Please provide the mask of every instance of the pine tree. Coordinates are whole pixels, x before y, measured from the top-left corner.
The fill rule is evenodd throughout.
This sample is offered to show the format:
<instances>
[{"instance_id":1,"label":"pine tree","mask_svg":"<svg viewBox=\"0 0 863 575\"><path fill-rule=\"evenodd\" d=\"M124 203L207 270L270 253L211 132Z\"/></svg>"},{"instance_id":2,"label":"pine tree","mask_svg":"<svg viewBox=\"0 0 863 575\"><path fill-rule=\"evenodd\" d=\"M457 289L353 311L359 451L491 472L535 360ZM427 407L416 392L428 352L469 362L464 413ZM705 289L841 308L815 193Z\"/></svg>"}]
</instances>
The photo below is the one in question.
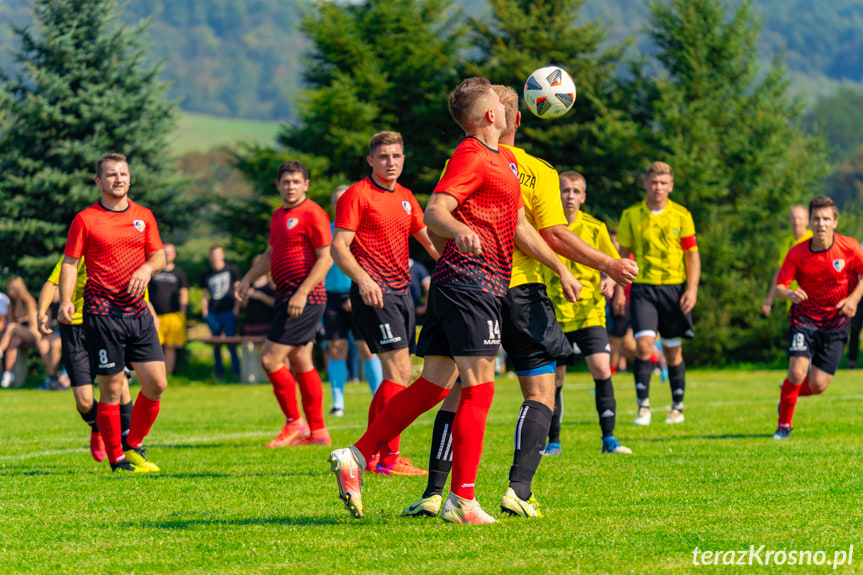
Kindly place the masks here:
<instances>
[{"instance_id":1,"label":"pine tree","mask_svg":"<svg viewBox=\"0 0 863 575\"><path fill-rule=\"evenodd\" d=\"M531 153L546 160L560 171L574 169L586 175L590 197L588 212L616 218L625 203L620 193L635 183L643 147L640 142L640 126L631 119L629 96L621 87L620 70L629 41L611 46L604 45L608 35L607 27L600 21L577 22L584 0L551 0L543 2L528 0L490 0L491 17L470 18L473 42L480 55L469 68L469 74L488 77L495 83L506 84L520 91L531 72L540 67L555 64L567 69L576 84L577 94L573 110L562 118L551 120L537 119L522 105L522 125L515 143Z\"/></svg>"},{"instance_id":2,"label":"pine tree","mask_svg":"<svg viewBox=\"0 0 863 575\"><path fill-rule=\"evenodd\" d=\"M369 138L380 130L396 130L405 138L405 170L400 182L416 191L424 184L428 190L438 178L445 160L463 134L451 119L447 107L447 95L461 80L459 73L462 29L458 23L459 15L449 0L366 0L355 3L324 1L315 4L315 9L304 19L303 28L314 47L304 75L309 88L300 104L298 123L282 132L281 143L294 150L329 158L326 175L345 177L349 182L368 175L366 159Z\"/></svg>"},{"instance_id":3,"label":"pine tree","mask_svg":"<svg viewBox=\"0 0 863 575\"><path fill-rule=\"evenodd\" d=\"M76 213L99 199L93 180L96 161L107 152L123 153L128 157L133 178L131 197L153 209L161 224L168 224L183 212L173 200L176 196L167 184L167 136L174 124L175 104L163 100L165 86L156 79L160 68L144 65L145 50L139 39L147 22L128 27L120 21L115 0L33 0L34 21L32 26L12 29L19 45L15 55L16 73L0 75L0 240L2 265L40 283L63 250L68 226Z\"/></svg>"},{"instance_id":4,"label":"pine tree","mask_svg":"<svg viewBox=\"0 0 863 575\"><path fill-rule=\"evenodd\" d=\"M636 73L647 110L646 147L657 151L644 159L644 166L657 159L669 163L675 171L675 188L671 198L693 212L702 259L702 284L696 309L696 338L694 361L717 364L733 361L760 361L782 355L772 344L781 341L782 322L760 316L758 303L766 291L775 260L778 242L787 232L785 215L793 202L805 203L818 192L818 181L829 172L823 141L805 134L800 127L803 105L790 97L786 71L779 62L763 73L756 60L759 29L746 0L729 16L723 4L710 0L668 0L652 5L649 33L658 48L656 56L661 72L649 75L642 69ZM634 188L630 196L633 202L643 198L643 191Z\"/></svg>"}]
</instances>

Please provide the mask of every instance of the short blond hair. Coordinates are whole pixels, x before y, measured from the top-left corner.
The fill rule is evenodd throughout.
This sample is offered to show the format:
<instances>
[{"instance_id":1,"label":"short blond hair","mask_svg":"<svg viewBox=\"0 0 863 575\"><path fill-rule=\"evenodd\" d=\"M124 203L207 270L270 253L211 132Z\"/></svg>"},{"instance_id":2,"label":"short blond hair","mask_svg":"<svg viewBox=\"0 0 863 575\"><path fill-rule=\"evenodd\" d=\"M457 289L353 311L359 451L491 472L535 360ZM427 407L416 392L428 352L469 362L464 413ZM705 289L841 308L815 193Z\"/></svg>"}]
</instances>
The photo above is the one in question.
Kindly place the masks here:
<instances>
[{"instance_id":1,"label":"short blond hair","mask_svg":"<svg viewBox=\"0 0 863 575\"><path fill-rule=\"evenodd\" d=\"M515 89L500 84L491 86L497 94L505 108L505 117L507 128L506 134L514 132L516 128L516 119L518 114L519 96Z\"/></svg>"},{"instance_id":2,"label":"short blond hair","mask_svg":"<svg viewBox=\"0 0 863 575\"><path fill-rule=\"evenodd\" d=\"M584 176L580 173L576 171L564 171L559 174L559 179L564 180L583 183L586 188L586 180Z\"/></svg>"},{"instance_id":3,"label":"short blond hair","mask_svg":"<svg viewBox=\"0 0 863 575\"><path fill-rule=\"evenodd\" d=\"M382 146L393 145L399 145L404 152L404 142L401 134L393 131L383 131L373 135L369 144L369 155L374 156L376 150Z\"/></svg>"},{"instance_id":4,"label":"short blond hair","mask_svg":"<svg viewBox=\"0 0 863 575\"><path fill-rule=\"evenodd\" d=\"M464 80L449 96L448 103L450 114L459 126L467 132L473 123L479 119L480 114L477 110L480 106L486 104L489 96L489 90L492 86L488 79L479 77L473 77Z\"/></svg>"},{"instance_id":5,"label":"short blond hair","mask_svg":"<svg viewBox=\"0 0 863 575\"><path fill-rule=\"evenodd\" d=\"M653 175L669 175L673 181L674 175L673 170L669 164L657 161L652 163L645 174L645 178L648 178Z\"/></svg>"}]
</instances>

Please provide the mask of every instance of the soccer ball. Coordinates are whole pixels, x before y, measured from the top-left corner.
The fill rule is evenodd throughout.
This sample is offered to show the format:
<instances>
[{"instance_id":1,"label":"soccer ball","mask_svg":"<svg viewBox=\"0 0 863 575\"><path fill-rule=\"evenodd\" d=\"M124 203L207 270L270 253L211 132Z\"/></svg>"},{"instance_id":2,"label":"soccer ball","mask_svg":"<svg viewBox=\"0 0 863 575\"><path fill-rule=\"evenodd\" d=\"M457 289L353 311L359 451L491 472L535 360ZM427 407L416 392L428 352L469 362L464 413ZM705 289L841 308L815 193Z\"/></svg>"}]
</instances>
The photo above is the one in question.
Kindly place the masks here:
<instances>
[{"instance_id":1,"label":"soccer ball","mask_svg":"<svg viewBox=\"0 0 863 575\"><path fill-rule=\"evenodd\" d=\"M573 106L576 94L576 88L570 75L562 68L555 66L548 66L536 70L527 78L524 89L524 99L531 112L538 117L544 119L551 119L560 117L567 113Z\"/></svg>"}]
</instances>

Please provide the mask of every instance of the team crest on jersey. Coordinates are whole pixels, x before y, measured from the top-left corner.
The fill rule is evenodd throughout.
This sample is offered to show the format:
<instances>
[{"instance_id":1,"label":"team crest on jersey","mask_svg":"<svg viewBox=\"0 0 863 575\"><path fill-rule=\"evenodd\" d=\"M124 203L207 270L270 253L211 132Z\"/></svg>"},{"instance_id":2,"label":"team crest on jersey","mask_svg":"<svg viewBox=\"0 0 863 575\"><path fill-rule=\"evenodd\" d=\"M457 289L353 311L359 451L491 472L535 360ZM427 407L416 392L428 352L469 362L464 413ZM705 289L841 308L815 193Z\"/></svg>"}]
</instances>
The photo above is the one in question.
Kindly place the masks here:
<instances>
[{"instance_id":1,"label":"team crest on jersey","mask_svg":"<svg viewBox=\"0 0 863 575\"><path fill-rule=\"evenodd\" d=\"M516 163L511 162L509 165L514 175L515 175L518 179L519 175Z\"/></svg>"},{"instance_id":2,"label":"team crest on jersey","mask_svg":"<svg viewBox=\"0 0 863 575\"><path fill-rule=\"evenodd\" d=\"M412 210L412 208L409 202L405 200L406 201L402 201L402 205L407 214L410 215Z\"/></svg>"},{"instance_id":3,"label":"team crest on jersey","mask_svg":"<svg viewBox=\"0 0 863 575\"><path fill-rule=\"evenodd\" d=\"M134 220L133 223L134 226L139 232L143 232L145 230L146 226L145 222L142 220Z\"/></svg>"},{"instance_id":4,"label":"team crest on jersey","mask_svg":"<svg viewBox=\"0 0 863 575\"><path fill-rule=\"evenodd\" d=\"M290 218L287 222L286 226L288 230L294 229L293 228L297 225L299 221L298 218Z\"/></svg>"},{"instance_id":5,"label":"team crest on jersey","mask_svg":"<svg viewBox=\"0 0 863 575\"><path fill-rule=\"evenodd\" d=\"M840 258L841 259L837 259L833 260L832 264L834 268L837 272L841 272L845 267L845 260Z\"/></svg>"},{"instance_id":6,"label":"team crest on jersey","mask_svg":"<svg viewBox=\"0 0 863 575\"><path fill-rule=\"evenodd\" d=\"M675 228L673 231L673 233L677 236L681 235L680 234L680 228Z\"/></svg>"}]
</instances>

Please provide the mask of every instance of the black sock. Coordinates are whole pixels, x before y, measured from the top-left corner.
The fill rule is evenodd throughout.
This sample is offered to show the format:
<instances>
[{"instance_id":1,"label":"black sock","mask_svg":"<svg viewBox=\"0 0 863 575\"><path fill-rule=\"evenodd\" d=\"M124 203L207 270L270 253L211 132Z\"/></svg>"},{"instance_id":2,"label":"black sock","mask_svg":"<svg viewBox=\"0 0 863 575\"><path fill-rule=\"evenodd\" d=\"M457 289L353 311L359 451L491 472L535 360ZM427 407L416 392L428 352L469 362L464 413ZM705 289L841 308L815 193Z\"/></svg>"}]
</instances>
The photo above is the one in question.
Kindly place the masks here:
<instances>
[{"instance_id":1,"label":"black sock","mask_svg":"<svg viewBox=\"0 0 863 575\"><path fill-rule=\"evenodd\" d=\"M668 375L672 396L672 408L682 410L685 390L685 363L683 362L675 366L668 365Z\"/></svg>"},{"instance_id":2,"label":"black sock","mask_svg":"<svg viewBox=\"0 0 863 575\"><path fill-rule=\"evenodd\" d=\"M652 373L652 364L649 360L643 360L635 358L633 365L633 372L638 403L639 407L643 405L649 405L649 398L650 380Z\"/></svg>"},{"instance_id":3,"label":"black sock","mask_svg":"<svg viewBox=\"0 0 863 575\"><path fill-rule=\"evenodd\" d=\"M509 473L510 485L518 497L525 500L530 498L532 479L542 458L542 452L552 419L552 410L543 404L535 401L527 400L522 405L517 421L515 433L515 448L513 464Z\"/></svg>"},{"instance_id":4,"label":"black sock","mask_svg":"<svg viewBox=\"0 0 863 575\"><path fill-rule=\"evenodd\" d=\"M429 471L426 490L423 494L423 499L436 494L442 495L452 464L452 426L455 416L454 412L439 410L435 419L429 457Z\"/></svg>"},{"instance_id":5,"label":"black sock","mask_svg":"<svg viewBox=\"0 0 863 575\"><path fill-rule=\"evenodd\" d=\"M614 390L611 377L606 379L595 379L595 403L603 438L613 435L616 421L616 402L614 394Z\"/></svg>"},{"instance_id":6,"label":"black sock","mask_svg":"<svg viewBox=\"0 0 863 575\"><path fill-rule=\"evenodd\" d=\"M562 391L562 387L557 387L555 391L555 405L549 430L548 439L548 443L560 443L560 432L562 424L563 406Z\"/></svg>"},{"instance_id":7,"label":"black sock","mask_svg":"<svg viewBox=\"0 0 863 575\"><path fill-rule=\"evenodd\" d=\"M133 407L134 407L132 400L127 403L120 405L120 415L122 435L122 439L124 450L127 450L126 439L128 435L131 423Z\"/></svg>"},{"instance_id":8,"label":"black sock","mask_svg":"<svg viewBox=\"0 0 863 575\"><path fill-rule=\"evenodd\" d=\"M99 429L97 421L97 410L98 402L94 399L92 406L89 411L85 412L79 412L79 413L86 424L90 426L92 431L95 433L99 433Z\"/></svg>"}]
</instances>

